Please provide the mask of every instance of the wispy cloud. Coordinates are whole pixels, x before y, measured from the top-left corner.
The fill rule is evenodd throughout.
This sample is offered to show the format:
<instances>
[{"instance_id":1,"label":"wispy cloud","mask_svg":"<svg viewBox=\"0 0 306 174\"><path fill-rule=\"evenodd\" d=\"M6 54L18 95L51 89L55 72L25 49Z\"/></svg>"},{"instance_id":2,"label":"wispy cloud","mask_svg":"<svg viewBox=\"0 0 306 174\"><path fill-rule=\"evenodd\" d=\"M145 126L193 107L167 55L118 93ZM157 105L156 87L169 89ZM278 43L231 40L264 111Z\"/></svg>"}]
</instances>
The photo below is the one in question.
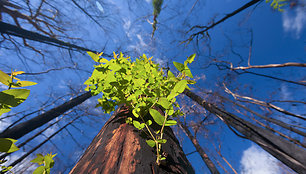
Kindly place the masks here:
<instances>
[{"instance_id":1,"label":"wispy cloud","mask_svg":"<svg viewBox=\"0 0 306 174\"><path fill-rule=\"evenodd\" d=\"M269 154L254 144L252 144L249 148L244 151L240 162L241 166L241 173L244 174L276 174L280 173L280 169L277 163L278 161L273 157Z\"/></svg>"},{"instance_id":2,"label":"wispy cloud","mask_svg":"<svg viewBox=\"0 0 306 174\"><path fill-rule=\"evenodd\" d=\"M299 6L293 11L295 12L291 12L288 10L284 11L282 17L283 23L283 27L286 32L293 32L297 38L299 38L302 31L306 24L306 15L305 10L306 12L306 6L301 6L303 5Z\"/></svg>"}]
</instances>

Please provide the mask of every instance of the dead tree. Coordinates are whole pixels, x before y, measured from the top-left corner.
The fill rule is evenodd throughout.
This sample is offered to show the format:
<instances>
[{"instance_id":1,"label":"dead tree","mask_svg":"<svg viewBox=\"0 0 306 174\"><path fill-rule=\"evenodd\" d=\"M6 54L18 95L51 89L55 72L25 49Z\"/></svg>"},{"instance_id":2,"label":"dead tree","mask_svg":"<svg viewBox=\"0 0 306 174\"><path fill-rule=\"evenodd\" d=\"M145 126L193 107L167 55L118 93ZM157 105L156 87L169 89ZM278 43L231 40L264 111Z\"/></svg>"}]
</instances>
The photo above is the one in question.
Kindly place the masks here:
<instances>
[{"instance_id":1,"label":"dead tree","mask_svg":"<svg viewBox=\"0 0 306 174\"><path fill-rule=\"evenodd\" d=\"M159 165L156 164L156 155L155 148L152 148L146 144L146 140L144 132L142 132L134 128L134 126L130 125L125 122L125 118L132 115L128 108L122 106L117 109L113 115L103 127L94 139L78 162L70 172L70 174L83 173L102 173L106 174L111 173L122 173L126 174L131 173L149 174L166 173L195 173L191 165L187 159L180 145L171 128L167 127L165 131L165 138L168 142L163 145L163 155L167 158Z\"/></svg>"},{"instance_id":2,"label":"dead tree","mask_svg":"<svg viewBox=\"0 0 306 174\"><path fill-rule=\"evenodd\" d=\"M237 135L243 138L248 139L256 143L273 156L282 162L293 170L299 173L305 173L306 169L306 150L300 147L295 144L290 142L275 134L271 131L255 125L241 118L218 107L214 104L206 101L199 96L189 90L185 90L184 94L207 110L215 115L220 119L227 124L230 129Z\"/></svg>"}]
</instances>

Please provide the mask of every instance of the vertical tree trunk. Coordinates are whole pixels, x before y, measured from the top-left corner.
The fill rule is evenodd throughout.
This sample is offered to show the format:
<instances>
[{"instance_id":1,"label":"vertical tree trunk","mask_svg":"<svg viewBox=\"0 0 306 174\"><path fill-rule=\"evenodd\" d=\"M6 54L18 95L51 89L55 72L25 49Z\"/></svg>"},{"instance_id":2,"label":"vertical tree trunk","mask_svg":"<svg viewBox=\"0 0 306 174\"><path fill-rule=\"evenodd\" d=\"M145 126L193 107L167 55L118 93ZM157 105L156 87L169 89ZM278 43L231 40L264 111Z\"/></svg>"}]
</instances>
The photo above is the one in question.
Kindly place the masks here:
<instances>
[{"instance_id":1,"label":"vertical tree trunk","mask_svg":"<svg viewBox=\"0 0 306 174\"><path fill-rule=\"evenodd\" d=\"M188 128L188 127L184 125L184 124L179 121L178 122L178 126L182 128L182 129L185 133L187 136L191 141L196 149L196 150L199 154L212 174L219 174L219 172L218 170L212 161L207 154L203 149L199 143L195 136L194 137Z\"/></svg>"},{"instance_id":2,"label":"vertical tree trunk","mask_svg":"<svg viewBox=\"0 0 306 174\"><path fill-rule=\"evenodd\" d=\"M125 118L132 115L127 108L122 106L117 109L113 115L100 131L94 139L78 162L70 172L70 174L89 173L101 173L105 174L120 173L125 174L134 173L147 174L170 173L194 173L194 171L181 148L171 128L167 127L165 130L165 139L167 139L167 143L163 144L162 149L167 159L158 166L156 163L156 154L155 149L147 145L145 141L147 139L143 136L143 132L136 129L131 125L125 123Z\"/></svg>"}]
</instances>

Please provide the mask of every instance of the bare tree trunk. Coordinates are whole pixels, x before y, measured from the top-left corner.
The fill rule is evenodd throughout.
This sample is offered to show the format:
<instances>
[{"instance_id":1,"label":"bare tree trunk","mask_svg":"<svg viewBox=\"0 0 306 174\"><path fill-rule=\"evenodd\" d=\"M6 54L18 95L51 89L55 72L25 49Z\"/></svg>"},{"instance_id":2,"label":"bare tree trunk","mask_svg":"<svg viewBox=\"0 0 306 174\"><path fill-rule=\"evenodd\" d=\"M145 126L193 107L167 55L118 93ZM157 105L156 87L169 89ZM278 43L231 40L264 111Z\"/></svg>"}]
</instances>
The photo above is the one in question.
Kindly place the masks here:
<instances>
[{"instance_id":1,"label":"bare tree trunk","mask_svg":"<svg viewBox=\"0 0 306 174\"><path fill-rule=\"evenodd\" d=\"M236 116L236 115L229 113L219 108L214 104L207 102L199 96L189 90L185 90L184 93L186 95L194 101L201 105L203 107L210 112L214 114L228 125L231 130L233 130L238 136L249 139L257 144L276 158L298 173L306 173L306 153L305 149L301 148L294 144L284 139L270 131L266 129L256 126L253 124ZM236 130L243 135L239 135L235 130Z\"/></svg>"},{"instance_id":2,"label":"bare tree trunk","mask_svg":"<svg viewBox=\"0 0 306 174\"><path fill-rule=\"evenodd\" d=\"M158 166L156 163L156 155L155 148L152 148L145 143L146 138L144 132L139 131L129 124L125 123L125 117L132 116L127 107L119 107L94 139L78 162L70 172L70 174L89 173L101 173L105 174L114 173L128 174L132 173L141 174L177 173L195 173L191 165L187 159L176 138L171 128L167 127L165 130L165 139L167 139L167 143L163 144L162 149L167 159Z\"/></svg>"},{"instance_id":3,"label":"bare tree trunk","mask_svg":"<svg viewBox=\"0 0 306 174\"><path fill-rule=\"evenodd\" d=\"M0 138L9 138L18 139L23 136L41 126L45 124L76 106L80 104L92 96L90 91L76 97L69 101L44 113L33 118L27 121L21 123L9 129L8 129L0 134Z\"/></svg>"},{"instance_id":4,"label":"bare tree trunk","mask_svg":"<svg viewBox=\"0 0 306 174\"><path fill-rule=\"evenodd\" d=\"M203 149L200 145L197 139L192 134L189 130L187 126L183 125L178 119L178 126L182 128L182 129L191 141L199 154L212 174L219 174L219 172L215 165L214 164Z\"/></svg>"},{"instance_id":5,"label":"bare tree trunk","mask_svg":"<svg viewBox=\"0 0 306 174\"><path fill-rule=\"evenodd\" d=\"M46 36L42 35L38 33L26 30L14 25L13 25L0 21L0 33L16 36L22 38L40 42L51 45L66 49L74 49L80 51L87 51L96 52L96 51L86 48L76 45L53 38ZM110 57L109 56L108 54L104 54L102 55Z\"/></svg>"}]
</instances>

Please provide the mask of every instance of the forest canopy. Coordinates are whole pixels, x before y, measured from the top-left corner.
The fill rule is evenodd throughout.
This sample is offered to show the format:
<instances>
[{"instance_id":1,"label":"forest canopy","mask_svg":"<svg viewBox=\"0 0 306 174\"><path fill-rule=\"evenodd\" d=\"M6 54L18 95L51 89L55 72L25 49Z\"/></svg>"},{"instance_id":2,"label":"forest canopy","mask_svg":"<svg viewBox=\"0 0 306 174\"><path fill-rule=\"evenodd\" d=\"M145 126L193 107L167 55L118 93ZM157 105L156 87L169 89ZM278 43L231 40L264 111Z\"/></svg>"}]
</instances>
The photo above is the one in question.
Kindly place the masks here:
<instances>
[{"instance_id":1,"label":"forest canopy","mask_svg":"<svg viewBox=\"0 0 306 174\"><path fill-rule=\"evenodd\" d=\"M156 161L159 166L167 157L162 151L162 146L168 142L163 136L164 127L171 127L195 173L296 173L303 173L306 169L305 118L305 88L306 84L305 73L306 62L305 51L306 0L298 0L202 1L124 0L115 1L105 0L47 0L28 1L16 0L0 0L0 115L0 162L3 172L26 173L69 173L103 126L121 104L128 105L134 117L128 117L125 121L140 132L148 133L150 138L146 139L147 145L157 149ZM151 131L149 126L156 123L162 129ZM142 118L148 112L153 119Z\"/></svg>"}]
</instances>

